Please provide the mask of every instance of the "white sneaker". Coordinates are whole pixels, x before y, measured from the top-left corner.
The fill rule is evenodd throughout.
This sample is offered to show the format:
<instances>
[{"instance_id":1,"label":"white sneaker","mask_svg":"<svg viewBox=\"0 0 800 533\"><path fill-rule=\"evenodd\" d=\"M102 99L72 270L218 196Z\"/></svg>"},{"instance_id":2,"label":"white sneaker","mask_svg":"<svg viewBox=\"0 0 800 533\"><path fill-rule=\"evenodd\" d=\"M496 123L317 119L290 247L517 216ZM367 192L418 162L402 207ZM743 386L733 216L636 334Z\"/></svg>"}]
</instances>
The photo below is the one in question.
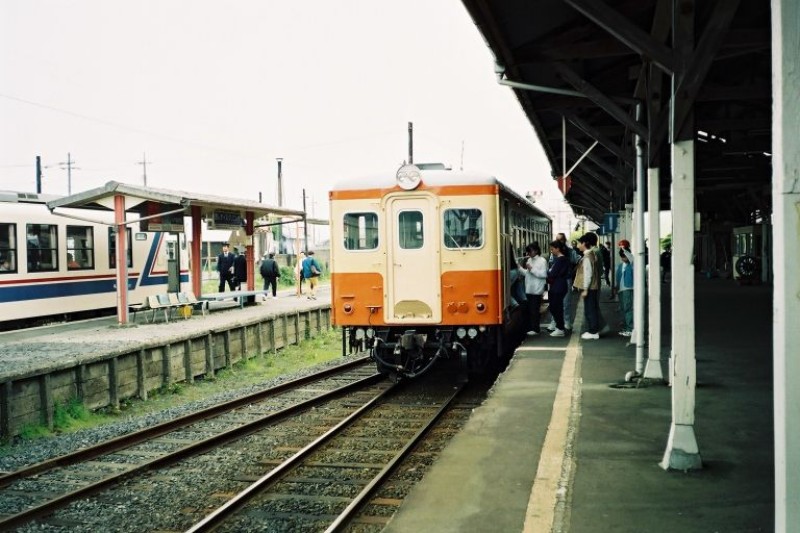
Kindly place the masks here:
<instances>
[{"instance_id":1,"label":"white sneaker","mask_svg":"<svg viewBox=\"0 0 800 533\"><path fill-rule=\"evenodd\" d=\"M581 336L582 339L587 340L598 340L600 337L598 333L596 333L584 332Z\"/></svg>"},{"instance_id":2,"label":"white sneaker","mask_svg":"<svg viewBox=\"0 0 800 533\"><path fill-rule=\"evenodd\" d=\"M528 331L527 334L529 336L537 336L539 333L535 331Z\"/></svg>"},{"instance_id":3,"label":"white sneaker","mask_svg":"<svg viewBox=\"0 0 800 533\"><path fill-rule=\"evenodd\" d=\"M565 332L562 330L558 329L554 329L551 333L550 336L553 337L563 337L565 336Z\"/></svg>"},{"instance_id":4,"label":"white sneaker","mask_svg":"<svg viewBox=\"0 0 800 533\"><path fill-rule=\"evenodd\" d=\"M619 335L625 337L629 337L631 336L631 332L629 331L621 331L620 330Z\"/></svg>"}]
</instances>

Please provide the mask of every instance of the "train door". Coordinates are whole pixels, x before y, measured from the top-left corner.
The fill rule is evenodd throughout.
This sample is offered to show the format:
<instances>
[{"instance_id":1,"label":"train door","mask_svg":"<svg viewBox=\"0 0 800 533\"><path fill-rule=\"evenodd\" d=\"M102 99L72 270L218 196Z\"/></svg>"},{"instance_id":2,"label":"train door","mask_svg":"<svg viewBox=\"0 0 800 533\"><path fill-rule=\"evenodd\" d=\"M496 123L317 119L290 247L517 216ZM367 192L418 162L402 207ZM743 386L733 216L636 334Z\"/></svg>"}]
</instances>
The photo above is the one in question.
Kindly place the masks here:
<instances>
[{"instance_id":1,"label":"train door","mask_svg":"<svg viewBox=\"0 0 800 533\"><path fill-rule=\"evenodd\" d=\"M421 196L391 198L388 202L389 223L386 230L390 232L389 239L391 255L387 265L387 300L385 320L389 323L413 322L418 323L437 323L441 321L440 260L438 221L438 205L434 196Z\"/></svg>"}]
</instances>

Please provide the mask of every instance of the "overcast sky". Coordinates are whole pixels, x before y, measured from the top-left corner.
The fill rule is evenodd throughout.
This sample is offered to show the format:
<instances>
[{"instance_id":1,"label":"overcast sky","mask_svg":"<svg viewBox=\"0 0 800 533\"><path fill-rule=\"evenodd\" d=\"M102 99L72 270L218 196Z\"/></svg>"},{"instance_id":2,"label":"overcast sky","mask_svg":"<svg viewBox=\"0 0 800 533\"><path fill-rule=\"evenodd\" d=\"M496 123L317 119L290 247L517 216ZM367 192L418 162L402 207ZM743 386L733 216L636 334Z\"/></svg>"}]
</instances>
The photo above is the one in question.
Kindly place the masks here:
<instances>
[{"instance_id":1,"label":"overcast sky","mask_svg":"<svg viewBox=\"0 0 800 533\"><path fill-rule=\"evenodd\" d=\"M146 152L148 185L252 199L263 193L263 202L277 204L277 157L283 157L286 206L301 208L303 186L309 195L309 210L319 217L327 217L327 189L340 178L395 171L407 156L407 122L414 122L414 157L416 162L443 162L457 168L462 168L490 172L519 192L543 191L542 206L566 211L540 146L511 89L496 85L492 55L459 0L279 0L236 0L229 2L202 0L3 0L0 4L0 189L30 191L35 190L35 155L43 157L45 193L67 193L67 152L77 162L72 174L73 193L99 186L110 180L142 184L143 156Z\"/></svg>"}]
</instances>

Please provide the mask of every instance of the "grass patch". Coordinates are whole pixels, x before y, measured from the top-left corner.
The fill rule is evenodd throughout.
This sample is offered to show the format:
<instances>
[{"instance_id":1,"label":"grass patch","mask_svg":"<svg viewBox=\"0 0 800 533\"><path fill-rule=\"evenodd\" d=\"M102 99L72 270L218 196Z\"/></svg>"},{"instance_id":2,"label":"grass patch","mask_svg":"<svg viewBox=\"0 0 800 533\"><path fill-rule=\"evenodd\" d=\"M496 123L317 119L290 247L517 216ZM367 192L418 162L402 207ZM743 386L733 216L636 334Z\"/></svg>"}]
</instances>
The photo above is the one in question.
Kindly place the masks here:
<instances>
[{"instance_id":1,"label":"grass patch","mask_svg":"<svg viewBox=\"0 0 800 533\"><path fill-rule=\"evenodd\" d=\"M54 431L50 431L43 425L30 424L23 427L17 440L23 441L100 426L126 418L135 417L205 399L219 393L246 387L341 357L341 332L338 328L319 333L315 338L305 340L298 346L292 345L280 350L275 355L271 352L236 363L231 368L219 370L213 378L201 379L192 384L181 382L171 384L149 394L148 400L128 399L121 401L119 410L108 407L95 411L88 410L76 399L71 400L65 405L56 405L54 412ZM10 447L6 444L0 448L0 455L8 455Z\"/></svg>"}]
</instances>

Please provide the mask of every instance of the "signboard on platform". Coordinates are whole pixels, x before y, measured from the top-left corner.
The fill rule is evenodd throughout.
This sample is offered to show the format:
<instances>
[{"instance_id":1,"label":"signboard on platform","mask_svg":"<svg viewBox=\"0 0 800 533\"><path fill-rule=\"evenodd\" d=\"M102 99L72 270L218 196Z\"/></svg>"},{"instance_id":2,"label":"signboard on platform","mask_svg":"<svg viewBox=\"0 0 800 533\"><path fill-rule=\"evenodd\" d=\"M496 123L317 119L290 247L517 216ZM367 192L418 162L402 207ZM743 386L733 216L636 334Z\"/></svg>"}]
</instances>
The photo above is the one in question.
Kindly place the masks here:
<instances>
[{"instance_id":1,"label":"signboard on platform","mask_svg":"<svg viewBox=\"0 0 800 533\"><path fill-rule=\"evenodd\" d=\"M173 213L173 214L154 217L140 222L140 231L147 232L184 232L184 213Z\"/></svg>"},{"instance_id":2,"label":"signboard on platform","mask_svg":"<svg viewBox=\"0 0 800 533\"><path fill-rule=\"evenodd\" d=\"M215 210L206 219L208 229L236 230L244 226L244 220L240 212L235 211Z\"/></svg>"},{"instance_id":3,"label":"signboard on platform","mask_svg":"<svg viewBox=\"0 0 800 533\"><path fill-rule=\"evenodd\" d=\"M604 219L603 223L604 229L606 234L612 234L618 232L618 224L619 214L617 213L610 212L604 214Z\"/></svg>"}]
</instances>

